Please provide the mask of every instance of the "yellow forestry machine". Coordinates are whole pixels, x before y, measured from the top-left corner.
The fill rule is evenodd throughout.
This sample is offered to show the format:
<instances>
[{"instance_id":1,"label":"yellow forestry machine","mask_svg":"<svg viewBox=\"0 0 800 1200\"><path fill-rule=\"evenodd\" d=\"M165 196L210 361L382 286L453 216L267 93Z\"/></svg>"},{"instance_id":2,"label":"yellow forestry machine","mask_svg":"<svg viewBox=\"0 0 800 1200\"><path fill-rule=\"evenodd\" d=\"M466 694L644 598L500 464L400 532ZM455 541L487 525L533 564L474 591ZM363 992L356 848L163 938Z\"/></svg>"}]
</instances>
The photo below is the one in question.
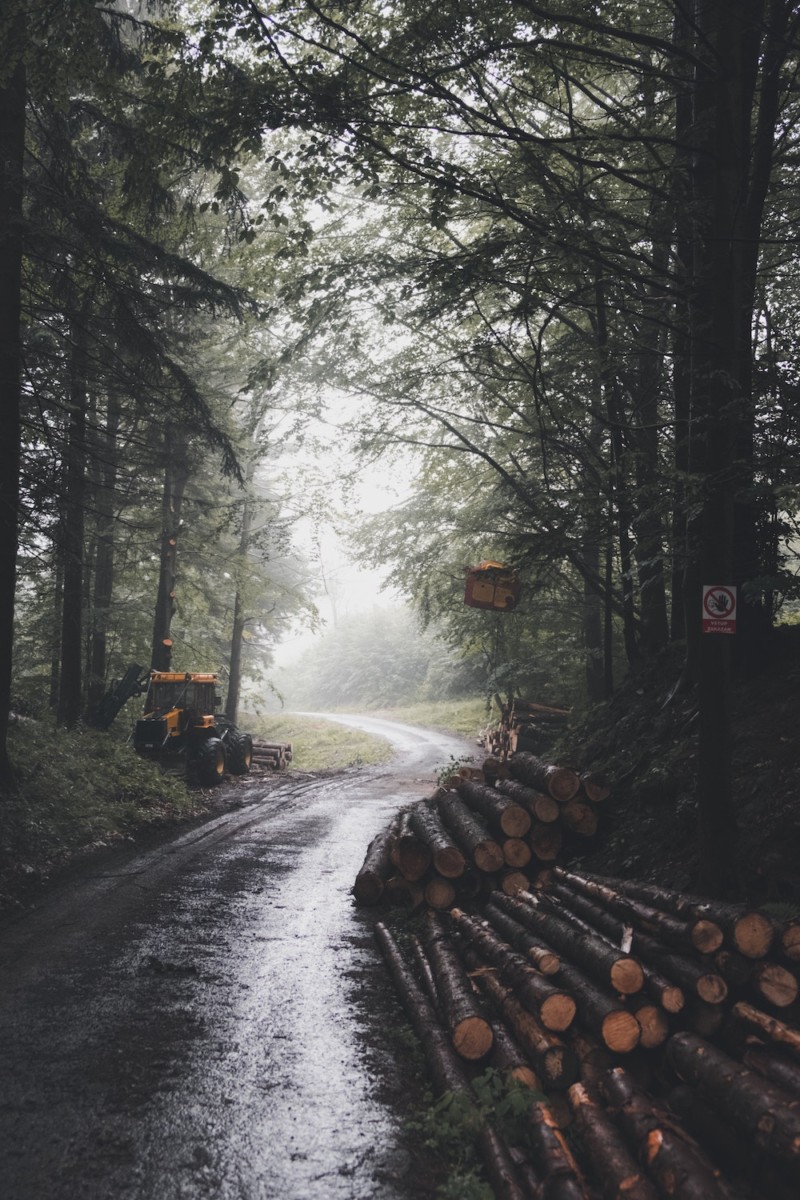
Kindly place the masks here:
<instances>
[{"instance_id":1,"label":"yellow forestry machine","mask_svg":"<svg viewBox=\"0 0 800 1200\"><path fill-rule=\"evenodd\" d=\"M217 675L212 673L151 671L146 691L143 717L137 721L133 735L133 746L139 754L166 763L184 761L187 770L194 773L202 786L213 786L219 783L227 770L236 775L249 773L252 759L252 738L216 711L220 703Z\"/></svg>"},{"instance_id":2,"label":"yellow forestry machine","mask_svg":"<svg viewBox=\"0 0 800 1200\"><path fill-rule=\"evenodd\" d=\"M127 700L138 694L145 694L144 714L136 723L131 739L134 749L141 755L165 766L181 766L187 775L194 775L203 787L220 784L226 770L237 776L249 773L253 753L252 738L217 711L221 703L218 691L218 677L215 673L147 671L132 663L123 678L106 694L90 716L91 723L97 728L108 728Z\"/></svg>"}]
</instances>

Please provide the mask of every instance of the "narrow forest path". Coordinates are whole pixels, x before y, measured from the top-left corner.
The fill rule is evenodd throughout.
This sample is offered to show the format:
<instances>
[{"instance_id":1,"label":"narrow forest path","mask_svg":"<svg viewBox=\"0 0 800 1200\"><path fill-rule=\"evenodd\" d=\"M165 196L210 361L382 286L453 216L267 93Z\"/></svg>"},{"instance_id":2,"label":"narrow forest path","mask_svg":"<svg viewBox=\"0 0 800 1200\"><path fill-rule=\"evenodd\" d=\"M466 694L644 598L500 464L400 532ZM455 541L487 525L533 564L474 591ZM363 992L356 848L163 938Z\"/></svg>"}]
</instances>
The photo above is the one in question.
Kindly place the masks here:
<instances>
[{"instance_id":1,"label":"narrow forest path","mask_svg":"<svg viewBox=\"0 0 800 1200\"><path fill-rule=\"evenodd\" d=\"M104 865L44 897L39 908L0 928L0 1038L3 1086L0 1096L0 1176L4 1200L97 1198L299 1200L313 1196L333 1200L404 1200L425 1195L402 1131L406 1100L382 1027L382 1013L397 1013L388 983L376 963L370 921L354 908L349 891L369 840L400 804L429 790L436 767L470 749L457 739L367 717L360 725L390 738L397 752L390 764L321 778L297 777L262 795L257 780L246 788L244 805L149 851Z\"/></svg>"}]
</instances>

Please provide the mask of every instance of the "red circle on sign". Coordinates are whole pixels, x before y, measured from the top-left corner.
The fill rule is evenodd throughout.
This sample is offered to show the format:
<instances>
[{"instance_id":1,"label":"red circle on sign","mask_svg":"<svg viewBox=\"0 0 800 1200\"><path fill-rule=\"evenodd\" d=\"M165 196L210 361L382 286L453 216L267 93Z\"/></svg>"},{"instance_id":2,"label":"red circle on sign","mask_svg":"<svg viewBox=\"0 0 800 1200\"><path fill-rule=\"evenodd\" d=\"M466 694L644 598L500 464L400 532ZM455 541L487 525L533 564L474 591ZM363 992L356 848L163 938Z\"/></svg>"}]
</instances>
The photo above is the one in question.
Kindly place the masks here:
<instances>
[{"instance_id":1,"label":"red circle on sign","mask_svg":"<svg viewBox=\"0 0 800 1200\"><path fill-rule=\"evenodd\" d=\"M736 607L736 595L730 588L723 586L715 586L707 591L703 598L703 608L709 618L717 620L732 620ZM728 602L725 606L715 605L714 600L718 597Z\"/></svg>"}]
</instances>

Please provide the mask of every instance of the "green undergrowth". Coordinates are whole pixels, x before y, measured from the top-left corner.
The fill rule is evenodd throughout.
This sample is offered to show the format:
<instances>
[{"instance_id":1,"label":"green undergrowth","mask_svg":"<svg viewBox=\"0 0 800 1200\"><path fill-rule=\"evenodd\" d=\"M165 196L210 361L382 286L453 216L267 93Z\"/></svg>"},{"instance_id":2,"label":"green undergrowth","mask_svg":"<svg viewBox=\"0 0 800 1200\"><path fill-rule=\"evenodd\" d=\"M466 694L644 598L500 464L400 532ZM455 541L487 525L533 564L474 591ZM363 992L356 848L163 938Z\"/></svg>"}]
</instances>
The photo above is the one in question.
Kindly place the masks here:
<instances>
[{"instance_id":1,"label":"green undergrowth","mask_svg":"<svg viewBox=\"0 0 800 1200\"><path fill-rule=\"evenodd\" d=\"M490 720L496 720L496 713L490 715L485 699L480 697L432 702L424 702L396 708L376 710L371 715L441 730L454 735L462 736L468 739L475 739L480 730L486 727Z\"/></svg>"},{"instance_id":2,"label":"green undergrowth","mask_svg":"<svg viewBox=\"0 0 800 1200\"><path fill-rule=\"evenodd\" d=\"M17 782L17 792L0 802L0 907L27 882L35 883L75 855L124 841L143 829L171 823L203 811L203 794L188 792L183 780L161 774L157 767L141 759L114 735L92 731L64 731L48 721L25 720L15 723L10 730L9 747Z\"/></svg>"},{"instance_id":3,"label":"green undergrowth","mask_svg":"<svg viewBox=\"0 0 800 1200\"><path fill-rule=\"evenodd\" d=\"M283 716L244 718L242 723L257 737L276 742L290 742L293 748L292 769L301 770L339 769L376 764L388 761L393 753L390 743L384 739L317 717L290 714Z\"/></svg>"}]
</instances>

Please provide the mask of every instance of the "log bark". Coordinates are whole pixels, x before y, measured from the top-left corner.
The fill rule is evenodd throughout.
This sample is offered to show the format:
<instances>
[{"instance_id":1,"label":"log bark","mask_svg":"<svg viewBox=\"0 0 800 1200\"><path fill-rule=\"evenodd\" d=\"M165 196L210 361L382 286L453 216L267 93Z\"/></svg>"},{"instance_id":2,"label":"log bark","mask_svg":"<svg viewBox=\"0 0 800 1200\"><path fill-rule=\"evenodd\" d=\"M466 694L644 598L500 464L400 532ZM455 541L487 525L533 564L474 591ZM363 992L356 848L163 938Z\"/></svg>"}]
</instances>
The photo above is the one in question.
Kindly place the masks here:
<instances>
[{"instance_id":1,"label":"log bark","mask_svg":"<svg viewBox=\"0 0 800 1200\"><path fill-rule=\"evenodd\" d=\"M518 900L513 911L514 918L557 951L562 958L578 966L603 986L628 995L641 991L644 983L644 973L640 964L631 956L624 954L586 926L580 927L560 919L552 910L546 911L541 902L531 895L531 902Z\"/></svg>"},{"instance_id":2,"label":"log bark","mask_svg":"<svg viewBox=\"0 0 800 1200\"><path fill-rule=\"evenodd\" d=\"M630 943L633 953L686 993L696 995L707 1003L722 1003L727 996L728 988L722 976L707 966L705 962L668 950L652 937L633 930ZM574 912L616 944L621 944L626 932L626 923L604 910L588 898L556 884L553 894L560 899ZM557 867L554 874L560 874Z\"/></svg>"},{"instance_id":3,"label":"log bark","mask_svg":"<svg viewBox=\"0 0 800 1200\"><path fill-rule=\"evenodd\" d=\"M715 1036L723 1026L726 1010L724 1005L707 1003L695 997L690 997L682 1016L682 1024L694 1033L706 1038Z\"/></svg>"},{"instance_id":4,"label":"log bark","mask_svg":"<svg viewBox=\"0 0 800 1200\"><path fill-rule=\"evenodd\" d=\"M497 932L511 945L531 962L541 974L548 976L556 973L560 967L560 958L549 946L526 929L503 910L503 905L509 898L502 893L494 893L491 902L486 906L485 915Z\"/></svg>"},{"instance_id":5,"label":"log bark","mask_svg":"<svg viewBox=\"0 0 800 1200\"><path fill-rule=\"evenodd\" d=\"M531 825L531 816L527 809L497 789L473 781L461 779L456 785L457 791L469 806L480 813L507 837L523 837L529 832Z\"/></svg>"},{"instance_id":6,"label":"log bark","mask_svg":"<svg viewBox=\"0 0 800 1200\"><path fill-rule=\"evenodd\" d=\"M670 1039L666 1052L667 1062L679 1079L695 1088L700 1098L732 1124L742 1136L751 1138L756 1145L782 1163L794 1179L800 1181L800 1103L794 1108L791 1096L698 1036L687 1032L679 1032Z\"/></svg>"},{"instance_id":7,"label":"log bark","mask_svg":"<svg viewBox=\"0 0 800 1200\"><path fill-rule=\"evenodd\" d=\"M748 1004L740 1001L733 1006L732 1013L734 1018L755 1029L774 1043L787 1046L800 1054L800 1031Z\"/></svg>"},{"instance_id":8,"label":"log bark","mask_svg":"<svg viewBox=\"0 0 800 1200\"><path fill-rule=\"evenodd\" d=\"M593 1176L601 1183L603 1200L657 1200L657 1193L632 1156L624 1140L604 1109L590 1095L583 1083L575 1083L569 1089L568 1096L580 1138L593 1169Z\"/></svg>"},{"instance_id":9,"label":"log bark","mask_svg":"<svg viewBox=\"0 0 800 1200\"><path fill-rule=\"evenodd\" d=\"M729 1200L729 1194L719 1178L719 1173L695 1144L632 1080L622 1068L616 1067L605 1077L603 1087L616 1112L627 1135L638 1148L638 1155L663 1196L676 1197L680 1200Z\"/></svg>"},{"instance_id":10,"label":"log bark","mask_svg":"<svg viewBox=\"0 0 800 1200\"><path fill-rule=\"evenodd\" d=\"M597 900L614 915L634 925L636 929L649 934L672 946L706 954L712 953L722 945L723 933L719 926L705 918L691 917L687 920L679 919L644 902L624 894L620 891L585 875L556 868L555 876L569 887Z\"/></svg>"},{"instance_id":11,"label":"log bark","mask_svg":"<svg viewBox=\"0 0 800 1200\"><path fill-rule=\"evenodd\" d=\"M638 1045L641 1037L641 1029L634 1015L619 1003L616 997L598 987L578 969L563 962L561 968L555 979L574 996L577 1008L577 1021L600 1039L609 1049L621 1054L628 1053Z\"/></svg>"},{"instance_id":12,"label":"log bark","mask_svg":"<svg viewBox=\"0 0 800 1200\"><path fill-rule=\"evenodd\" d=\"M719 929L732 948L747 957L756 958L764 957L769 951L776 936L776 927L771 918L755 909L681 892L653 884L600 876L589 876L643 902L672 913L686 921L708 921Z\"/></svg>"},{"instance_id":13,"label":"log bark","mask_svg":"<svg viewBox=\"0 0 800 1200\"><path fill-rule=\"evenodd\" d=\"M800 1100L800 1063L789 1060L783 1052L777 1053L774 1048L749 1046L742 1055L743 1064L788 1093L796 1100Z\"/></svg>"},{"instance_id":14,"label":"log bark","mask_svg":"<svg viewBox=\"0 0 800 1200\"><path fill-rule=\"evenodd\" d=\"M450 834L433 808L426 801L415 805L411 811L410 821L411 827L418 838L430 848L433 866L439 874L452 880L462 874L466 866L466 861L462 853L455 844Z\"/></svg>"},{"instance_id":15,"label":"log bark","mask_svg":"<svg viewBox=\"0 0 800 1200\"><path fill-rule=\"evenodd\" d=\"M436 914L429 913L423 934L423 943L434 976L442 1017L449 1032L454 1049L461 1057L473 1061L483 1058L491 1050L492 1040L491 1027L481 1011L465 969Z\"/></svg>"},{"instance_id":16,"label":"log bark","mask_svg":"<svg viewBox=\"0 0 800 1200\"><path fill-rule=\"evenodd\" d=\"M581 784L579 775L569 768L546 763L531 753L520 751L513 755L509 761L509 766L513 777L524 784L546 793L559 802L565 802L574 798L580 789Z\"/></svg>"},{"instance_id":17,"label":"log bark","mask_svg":"<svg viewBox=\"0 0 800 1200\"><path fill-rule=\"evenodd\" d=\"M390 855L391 846L396 830L396 819L378 833L369 844L363 863L356 877L352 892L358 904L371 905L378 903L383 895L386 881L392 873Z\"/></svg>"},{"instance_id":18,"label":"log bark","mask_svg":"<svg viewBox=\"0 0 800 1200\"><path fill-rule=\"evenodd\" d=\"M454 1053L451 1043L442 1027L432 1006L412 976L393 937L383 923L377 922L375 929L376 939L409 1020L423 1047L436 1092L440 1094L450 1091L461 1092L468 1090L468 1082L463 1064Z\"/></svg>"},{"instance_id":19,"label":"log bark","mask_svg":"<svg viewBox=\"0 0 800 1200\"><path fill-rule=\"evenodd\" d=\"M748 1181L758 1196L768 1196L770 1200L797 1200L797 1186L784 1178L764 1160L764 1156L746 1140L737 1135L736 1130L718 1114L701 1101L693 1088L680 1084L669 1091L667 1099L670 1111L676 1114L687 1131L700 1143L715 1162L724 1163L728 1174L736 1174Z\"/></svg>"},{"instance_id":20,"label":"log bark","mask_svg":"<svg viewBox=\"0 0 800 1200\"><path fill-rule=\"evenodd\" d=\"M530 1108L529 1136L536 1172L543 1182L542 1196L550 1200L590 1200L590 1193L549 1105L543 1101L535 1101Z\"/></svg>"},{"instance_id":21,"label":"log bark","mask_svg":"<svg viewBox=\"0 0 800 1200\"><path fill-rule=\"evenodd\" d=\"M530 1059L529 1069L534 1080L529 1086L539 1089L546 1088L564 1088L577 1078L578 1062L574 1051L552 1032L545 1029L532 1013L521 1004L512 989L508 987L493 972L483 972L477 976L480 987L490 1000L493 1007L503 1018ZM474 958L468 958L469 962L480 960L472 951Z\"/></svg>"},{"instance_id":22,"label":"log bark","mask_svg":"<svg viewBox=\"0 0 800 1200\"><path fill-rule=\"evenodd\" d=\"M493 1069L502 1073L510 1080L531 1090L541 1090L541 1084L533 1067L526 1057L525 1053L502 1019L498 1017L490 1020L493 1033L493 1046L489 1063ZM479 981L481 987L487 979L499 983L494 977L488 975Z\"/></svg>"},{"instance_id":23,"label":"log bark","mask_svg":"<svg viewBox=\"0 0 800 1200\"><path fill-rule=\"evenodd\" d=\"M657 1004L669 1013L676 1014L684 1008L685 998L683 990L644 961L639 964L643 975L643 991ZM602 937L615 949L621 944L623 927L618 925L619 935L616 940L610 939L606 933L596 929L562 904L555 908L556 900L545 892L541 899L545 906L554 905L553 911L564 921L584 933Z\"/></svg>"},{"instance_id":24,"label":"log bark","mask_svg":"<svg viewBox=\"0 0 800 1200\"><path fill-rule=\"evenodd\" d=\"M545 1028L554 1032L562 1032L569 1027L575 1017L576 1005L571 995L557 987L533 968L525 958L500 939L488 924L478 922L460 910L455 909L450 913L455 927L468 944L473 947L482 960L496 968L505 984L513 989L522 1005L533 1013Z\"/></svg>"},{"instance_id":25,"label":"log bark","mask_svg":"<svg viewBox=\"0 0 800 1200\"><path fill-rule=\"evenodd\" d=\"M437 1093L441 1095L449 1091L471 1095L471 1089L462 1064L454 1053L431 1005L411 975L392 936L381 922L376 927L376 938L411 1024L421 1042ZM476 1138L489 1177L496 1195L503 1200L527 1200L520 1186L507 1148L502 1140L490 1126L480 1125Z\"/></svg>"},{"instance_id":26,"label":"log bark","mask_svg":"<svg viewBox=\"0 0 800 1200\"><path fill-rule=\"evenodd\" d=\"M411 810L405 809L399 815L399 823L390 854L393 863L406 879L414 881L422 879L431 864L431 849L413 830L411 822Z\"/></svg>"},{"instance_id":27,"label":"log bark","mask_svg":"<svg viewBox=\"0 0 800 1200\"><path fill-rule=\"evenodd\" d=\"M538 791L512 779L507 779L498 783L498 790L528 809L537 822L547 824L555 822L559 819L560 809L559 803L549 795Z\"/></svg>"},{"instance_id":28,"label":"log bark","mask_svg":"<svg viewBox=\"0 0 800 1200\"><path fill-rule=\"evenodd\" d=\"M434 1010L438 1016L439 1005L435 979L428 959L419 937L413 936L410 942L413 966L421 986Z\"/></svg>"},{"instance_id":29,"label":"log bark","mask_svg":"<svg viewBox=\"0 0 800 1200\"><path fill-rule=\"evenodd\" d=\"M438 797L437 804L439 813L461 851L481 872L492 873L501 870L505 862L503 851L496 841L490 836L486 829L456 792L444 792Z\"/></svg>"}]
</instances>

